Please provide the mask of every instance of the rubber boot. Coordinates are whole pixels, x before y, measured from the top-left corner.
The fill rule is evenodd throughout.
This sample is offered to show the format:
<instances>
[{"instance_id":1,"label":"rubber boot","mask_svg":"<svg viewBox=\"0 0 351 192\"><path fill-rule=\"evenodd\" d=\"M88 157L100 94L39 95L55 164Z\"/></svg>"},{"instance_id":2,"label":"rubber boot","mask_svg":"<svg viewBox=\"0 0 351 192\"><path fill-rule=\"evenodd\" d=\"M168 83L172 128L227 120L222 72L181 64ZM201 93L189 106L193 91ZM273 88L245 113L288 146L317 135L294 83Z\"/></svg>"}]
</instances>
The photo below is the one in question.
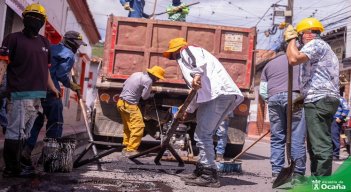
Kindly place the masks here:
<instances>
[{"instance_id":1,"label":"rubber boot","mask_svg":"<svg viewBox=\"0 0 351 192\"><path fill-rule=\"evenodd\" d=\"M185 183L186 185L199 186L207 187L218 188L220 187L220 182L218 176L217 170L213 168L208 168L204 167L201 175L195 179L186 181Z\"/></svg>"},{"instance_id":2,"label":"rubber boot","mask_svg":"<svg viewBox=\"0 0 351 192\"><path fill-rule=\"evenodd\" d=\"M196 165L195 171L194 169L193 173L186 175L182 176L181 179L183 181L193 180L197 178L202 175L203 168L204 168L202 164L198 163Z\"/></svg>"},{"instance_id":3,"label":"rubber boot","mask_svg":"<svg viewBox=\"0 0 351 192\"><path fill-rule=\"evenodd\" d=\"M35 169L32 162L31 158L32 148L31 148L28 146L24 144L24 147L22 151L20 160L22 168L28 170L35 170Z\"/></svg>"},{"instance_id":4,"label":"rubber boot","mask_svg":"<svg viewBox=\"0 0 351 192\"><path fill-rule=\"evenodd\" d=\"M18 146L18 144L17 140L4 139L6 140L4 142L3 155L5 166L5 168L2 176L5 178L9 177L13 177L15 175L20 171L18 166L16 164L16 160L15 162L16 156L16 152L14 149L17 144Z\"/></svg>"},{"instance_id":5,"label":"rubber boot","mask_svg":"<svg viewBox=\"0 0 351 192\"><path fill-rule=\"evenodd\" d=\"M23 141L19 140L15 140L5 139L4 148L4 153L5 169L3 173L3 178L10 177L26 177L24 178L36 176L33 170L28 170L21 166L21 162L20 161L23 143Z\"/></svg>"}]
</instances>

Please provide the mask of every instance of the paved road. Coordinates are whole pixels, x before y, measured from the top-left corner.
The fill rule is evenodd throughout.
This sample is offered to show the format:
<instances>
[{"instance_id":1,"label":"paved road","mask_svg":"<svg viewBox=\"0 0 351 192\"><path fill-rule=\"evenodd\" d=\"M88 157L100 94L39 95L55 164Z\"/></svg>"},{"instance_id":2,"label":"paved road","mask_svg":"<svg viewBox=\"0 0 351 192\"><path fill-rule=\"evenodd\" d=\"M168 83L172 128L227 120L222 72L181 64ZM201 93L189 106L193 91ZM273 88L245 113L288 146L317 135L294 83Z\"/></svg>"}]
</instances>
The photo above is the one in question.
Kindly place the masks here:
<instances>
[{"instance_id":1,"label":"paved road","mask_svg":"<svg viewBox=\"0 0 351 192\"><path fill-rule=\"evenodd\" d=\"M156 169L150 170L139 169L134 163L122 157L120 153L114 153L102 159L100 165L93 163L81 167L70 173L60 173L48 174L41 172L39 177L34 179L0 179L0 191L83 191L144 191L187 192L227 192L232 191L251 192L258 191L265 192L272 191L271 185L269 156L270 152L268 142L260 142L247 153L243 157L243 173L235 173L228 175L222 175L220 179L222 187L217 189L191 186L187 186L180 180L181 174L190 173L193 169L195 165L186 165L186 170L177 175L174 170L169 169L162 172ZM139 159L145 163L152 163L153 157ZM334 162L333 168L334 170L341 164ZM252 144L252 140L247 140L246 145ZM286 191L282 189L274 191ZM168 162L165 164L173 164Z\"/></svg>"}]
</instances>

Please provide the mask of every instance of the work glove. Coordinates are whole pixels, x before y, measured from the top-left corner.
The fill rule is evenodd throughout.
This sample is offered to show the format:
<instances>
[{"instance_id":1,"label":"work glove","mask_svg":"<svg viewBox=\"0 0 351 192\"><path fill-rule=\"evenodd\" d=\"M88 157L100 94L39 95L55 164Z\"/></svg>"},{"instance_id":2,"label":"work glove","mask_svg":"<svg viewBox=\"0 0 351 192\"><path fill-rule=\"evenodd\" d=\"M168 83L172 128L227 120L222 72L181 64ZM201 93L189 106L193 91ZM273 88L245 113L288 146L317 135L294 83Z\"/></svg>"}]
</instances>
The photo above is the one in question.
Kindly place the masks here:
<instances>
[{"instance_id":1,"label":"work glove","mask_svg":"<svg viewBox=\"0 0 351 192\"><path fill-rule=\"evenodd\" d=\"M172 8L170 12L172 13L176 13L181 11L182 9L182 7L181 6L177 6L177 7Z\"/></svg>"},{"instance_id":2,"label":"work glove","mask_svg":"<svg viewBox=\"0 0 351 192\"><path fill-rule=\"evenodd\" d=\"M293 39L297 38L298 36L297 32L295 30L292 25L289 25L285 31L284 34L284 38L286 42L288 42Z\"/></svg>"},{"instance_id":3,"label":"work glove","mask_svg":"<svg viewBox=\"0 0 351 192\"><path fill-rule=\"evenodd\" d=\"M126 2L123 7L124 7L124 9L129 11L133 11L134 10L130 7L130 3L128 2Z\"/></svg>"},{"instance_id":4,"label":"work glove","mask_svg":"<svg viewBox=\"0 0 351 192\"><path fill-rule=\"evenodd\" d=\"M77 84L72 81L70 83L70 89L77 92L77 91L81 89L81 87Z\"/></svg>"}]
</instances>

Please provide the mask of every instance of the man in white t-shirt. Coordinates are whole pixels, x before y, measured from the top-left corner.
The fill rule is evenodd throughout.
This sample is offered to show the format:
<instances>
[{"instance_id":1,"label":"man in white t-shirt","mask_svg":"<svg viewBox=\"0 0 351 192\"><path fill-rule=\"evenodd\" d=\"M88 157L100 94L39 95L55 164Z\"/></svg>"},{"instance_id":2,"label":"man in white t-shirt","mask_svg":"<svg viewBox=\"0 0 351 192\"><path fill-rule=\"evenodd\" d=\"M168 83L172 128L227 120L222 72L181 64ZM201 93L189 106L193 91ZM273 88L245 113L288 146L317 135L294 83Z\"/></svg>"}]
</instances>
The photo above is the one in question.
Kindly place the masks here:
<instances>
[{"instance_id":1,"label":"man in white t-shirt","mask_svg":"<svg viewBox=\"0 0 351 192\"><path fill-rule=\"evenodd\" d=\"M200 158L195 170L191 175L183 177L186 185L196 185L210 187L220 187L220 183L218 179L217 168L215 164L215 156L213 142L213 134L224 118L238 106L242 102L244 98L241 92L221 63L213 55L203 48L189 45L184 38L176 38L169 41L169 49L163 53L163 56L172 60L176 60L179 65L185 80L189 87L197 90L197 95L192 101L186 110L185 116L189 113L193 113L197 109L196 117L197 125L194 136L200 151Z\"/></svg>"}]
</instances>

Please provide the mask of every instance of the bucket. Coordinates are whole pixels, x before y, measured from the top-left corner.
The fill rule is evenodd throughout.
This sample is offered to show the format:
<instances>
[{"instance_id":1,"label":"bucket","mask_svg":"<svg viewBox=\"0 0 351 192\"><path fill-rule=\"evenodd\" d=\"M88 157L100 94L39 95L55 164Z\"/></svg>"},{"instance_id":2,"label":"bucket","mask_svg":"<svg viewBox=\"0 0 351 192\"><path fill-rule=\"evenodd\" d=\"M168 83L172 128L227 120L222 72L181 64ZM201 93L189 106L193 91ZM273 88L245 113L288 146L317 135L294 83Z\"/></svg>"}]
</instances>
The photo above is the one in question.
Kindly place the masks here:
<instances>
[{"instance_id":1,"label":"bucket","mask_svg":"<svg viewBox=\"0 0 351 192\"><path fill-rule=\"evenodd\" d=\"M71 172L73 168L73 158L76 145L76 139L70 138L56 138L58 139L50 138L45 138L44 140L44 144L42 153L43 157L43 163L44 171L52 173L53 172Z\"/></svg>"}]
</instances>

